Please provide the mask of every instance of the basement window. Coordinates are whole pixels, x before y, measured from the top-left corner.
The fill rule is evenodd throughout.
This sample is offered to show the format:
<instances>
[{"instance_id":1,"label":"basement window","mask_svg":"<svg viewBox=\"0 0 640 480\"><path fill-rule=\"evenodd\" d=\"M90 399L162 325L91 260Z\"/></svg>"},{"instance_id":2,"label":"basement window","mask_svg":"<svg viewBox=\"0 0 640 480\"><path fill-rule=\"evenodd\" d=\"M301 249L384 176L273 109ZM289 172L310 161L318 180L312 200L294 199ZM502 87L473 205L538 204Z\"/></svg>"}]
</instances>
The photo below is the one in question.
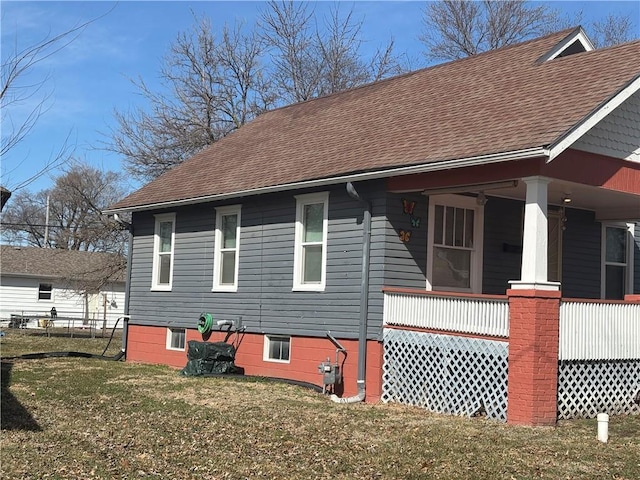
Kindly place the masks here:
<instances>
[{"instance_id":1,"label":"basement window","mask_svg":"<svg viewBox=\"0 0 640 480\"><path fill-rule=\"evenodd\" d=\"M184 351L185 348L186 332L184 328L167 328L167 337L166 346L167 350L173 350Z\"/></svg>"},{"instance_id":2,"label":"basement window","mask_svg":"<svg viewBox=\"0 0 640 480\"><path fill-rule=\"evenodd\" d=\"M285 363L289 363L290 359L290 337L280 336L265 336L263 360L268 361Z\"/></svg>"},{"instance_id":3,"label":"basement window","mask_svg":"<svg viewBox=\"0 0 640 480\"><path fill-rule=\"evenodd\" d=\"M50 284L39 284L38 295L38 300L52 300L52 285Z\"/></svg>"}]
</instances>

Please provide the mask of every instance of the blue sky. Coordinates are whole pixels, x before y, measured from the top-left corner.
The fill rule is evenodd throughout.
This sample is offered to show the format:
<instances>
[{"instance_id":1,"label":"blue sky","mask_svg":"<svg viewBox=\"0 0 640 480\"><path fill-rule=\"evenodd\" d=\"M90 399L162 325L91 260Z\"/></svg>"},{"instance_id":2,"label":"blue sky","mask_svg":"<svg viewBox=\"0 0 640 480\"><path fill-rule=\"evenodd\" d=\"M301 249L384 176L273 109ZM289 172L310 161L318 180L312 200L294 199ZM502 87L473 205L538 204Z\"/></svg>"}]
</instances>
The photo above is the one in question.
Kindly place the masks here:
<instances>
[{"instance_id":1,"label":"blue sky","mask_svg":"<svg viewBox=\"0 0 640 480\"><path fill-rule=\"evenodd\" d=\"M118 156L100 148L113 124L113 110L127 111L141 100L129 79L141 77L151 86L156 82L163 55L179 33L189 31L194 22L193 14L209 16L215 28L239 19L252 26L265 2L239 1L229 2L207 1L188 1L52 2L11 1L1 0L2 58L14 48L22 49L46 38L66 31L88 20L105 15L88 26L75 41L38 65L24 81L38 82L46 78L42 88L29 102L42 101L43 95L48 95L47 108L27 137L0 160L2 173L1 184L11 189L41 169L59 151L68 136L76 157L104 170L118 170L122 167ZM426 2L400 1L357 2L344 2L347 10L353 6L355 18L363 18L363 37L374 50L393 36L397 53L405 52L412 57L418 57L423 48L417 39L422 27L420 14ZM634 21L635 37L640 37L640 1L566 1L548 3L572 18L578 11L582 11L584 24L612 13L627 15ZM28 189L35 192L53 186L52 177L60 171L54 171L29 185ZM16 123L33 103L26 102L21 105L14 105L10 113ZM316 12L328 11L333 2L316 2ZM7 112L3 112L3 132L7 127ZM133 189L140 186L132 180L128 188Z\"/></svg>"}]
</instances>

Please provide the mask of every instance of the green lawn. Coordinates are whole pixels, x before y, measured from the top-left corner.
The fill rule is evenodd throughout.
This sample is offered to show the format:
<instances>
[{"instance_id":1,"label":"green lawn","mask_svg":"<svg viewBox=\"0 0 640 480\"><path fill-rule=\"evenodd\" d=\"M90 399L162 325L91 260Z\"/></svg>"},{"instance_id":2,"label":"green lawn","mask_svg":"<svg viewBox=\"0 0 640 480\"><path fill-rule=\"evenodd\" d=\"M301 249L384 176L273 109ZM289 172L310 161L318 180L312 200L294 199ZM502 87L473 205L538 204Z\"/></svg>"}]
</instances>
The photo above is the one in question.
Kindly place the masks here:
<instances>
[{"instance_id":1,"label":"green lawn","mask_svg":"<svg viewBox=\"0 0 640 480\"><path fill-rule=\"evenodd\" d=\"M557 428L512 427L482 418L471 419L432 414L424 410L391 404L335 405L325 396L297 386L246 379L183 377L171 368L78 358L49 358L38 360L2 361L2 426L0 446L0 479L87 479L91 478L220 479L262 478L267 479L372 479L464 478L509 479L541 478L560 479L640 479L640 417L611 417L609 444L598 443L596 420L561 422ZM101 353L108 338L100 339L32 336L10 328L0 342L3 358L25 352L73 350ZM117 339L108 354L116 353L120 345Z\"/></svg>"}]
</instances>

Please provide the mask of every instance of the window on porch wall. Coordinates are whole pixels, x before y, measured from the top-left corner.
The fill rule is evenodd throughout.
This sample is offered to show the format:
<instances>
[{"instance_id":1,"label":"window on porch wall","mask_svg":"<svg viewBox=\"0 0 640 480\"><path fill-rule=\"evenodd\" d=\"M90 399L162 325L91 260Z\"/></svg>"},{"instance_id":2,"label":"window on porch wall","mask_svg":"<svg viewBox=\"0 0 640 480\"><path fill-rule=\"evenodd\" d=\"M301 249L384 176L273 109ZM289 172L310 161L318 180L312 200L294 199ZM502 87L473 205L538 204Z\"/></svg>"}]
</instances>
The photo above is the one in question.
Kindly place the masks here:
<instances>
[{"instance_id":1,"label":"window on porch wall","mask_svg":"<svg viewBox=\"0 0 640 480\"><path fill-rule=\"evenodd\" d=\"M558 211L548 211L548 281L561 282L562 280L562 246L564 215L563 209Z\"/></svg>"},{"instance_id":2,"label":"window on porch wall","mask_svg":"<svg viewBox=\"0 0 640 480\"><path fill-rule=\"evenodd\" d=\"M625 225L610 225L604 224L602 238L603 242L602 251L602 297L606 299L623 299L625 294L631 293L630 286L631 269L633 253L632 245L633 231L633 227L631 224Z\"/></svg>"},{"instance_id":3,"label":"window on porch wall","mask_svg":"<svg viewBox=\"0 0 640 480\"><path fill-rule=\"evenodd\" d=\"M482 264L483 206L477 204L475 197L471 197L455 195L430 196L429 203L429 225L427 263L427 290L453 291L481 293Z\"/></svg>"}]
</instances>

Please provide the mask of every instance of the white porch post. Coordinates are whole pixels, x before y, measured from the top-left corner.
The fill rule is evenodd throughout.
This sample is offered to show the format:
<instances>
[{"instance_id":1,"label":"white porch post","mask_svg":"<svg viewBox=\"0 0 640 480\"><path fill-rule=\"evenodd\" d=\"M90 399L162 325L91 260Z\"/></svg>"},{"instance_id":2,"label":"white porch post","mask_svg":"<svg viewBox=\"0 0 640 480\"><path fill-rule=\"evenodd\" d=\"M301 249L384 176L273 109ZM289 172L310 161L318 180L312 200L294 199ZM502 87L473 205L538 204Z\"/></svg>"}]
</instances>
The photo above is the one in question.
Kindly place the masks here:
<instances>
[{"instance_id":1,"label":"white porch post","mask_svg":"<svg viewBox=\"0 0 640 480\"><path fill-rule=\"evenodd\" d=\"M548 282L548 234L547 211L547 188L551 180L545 177L535 176L522 179L526 185L526 200L524 226L521 276L520 280L509 281L512 289L543 290L559 290L560 282Z\"/></svg>"}]
</instances>

